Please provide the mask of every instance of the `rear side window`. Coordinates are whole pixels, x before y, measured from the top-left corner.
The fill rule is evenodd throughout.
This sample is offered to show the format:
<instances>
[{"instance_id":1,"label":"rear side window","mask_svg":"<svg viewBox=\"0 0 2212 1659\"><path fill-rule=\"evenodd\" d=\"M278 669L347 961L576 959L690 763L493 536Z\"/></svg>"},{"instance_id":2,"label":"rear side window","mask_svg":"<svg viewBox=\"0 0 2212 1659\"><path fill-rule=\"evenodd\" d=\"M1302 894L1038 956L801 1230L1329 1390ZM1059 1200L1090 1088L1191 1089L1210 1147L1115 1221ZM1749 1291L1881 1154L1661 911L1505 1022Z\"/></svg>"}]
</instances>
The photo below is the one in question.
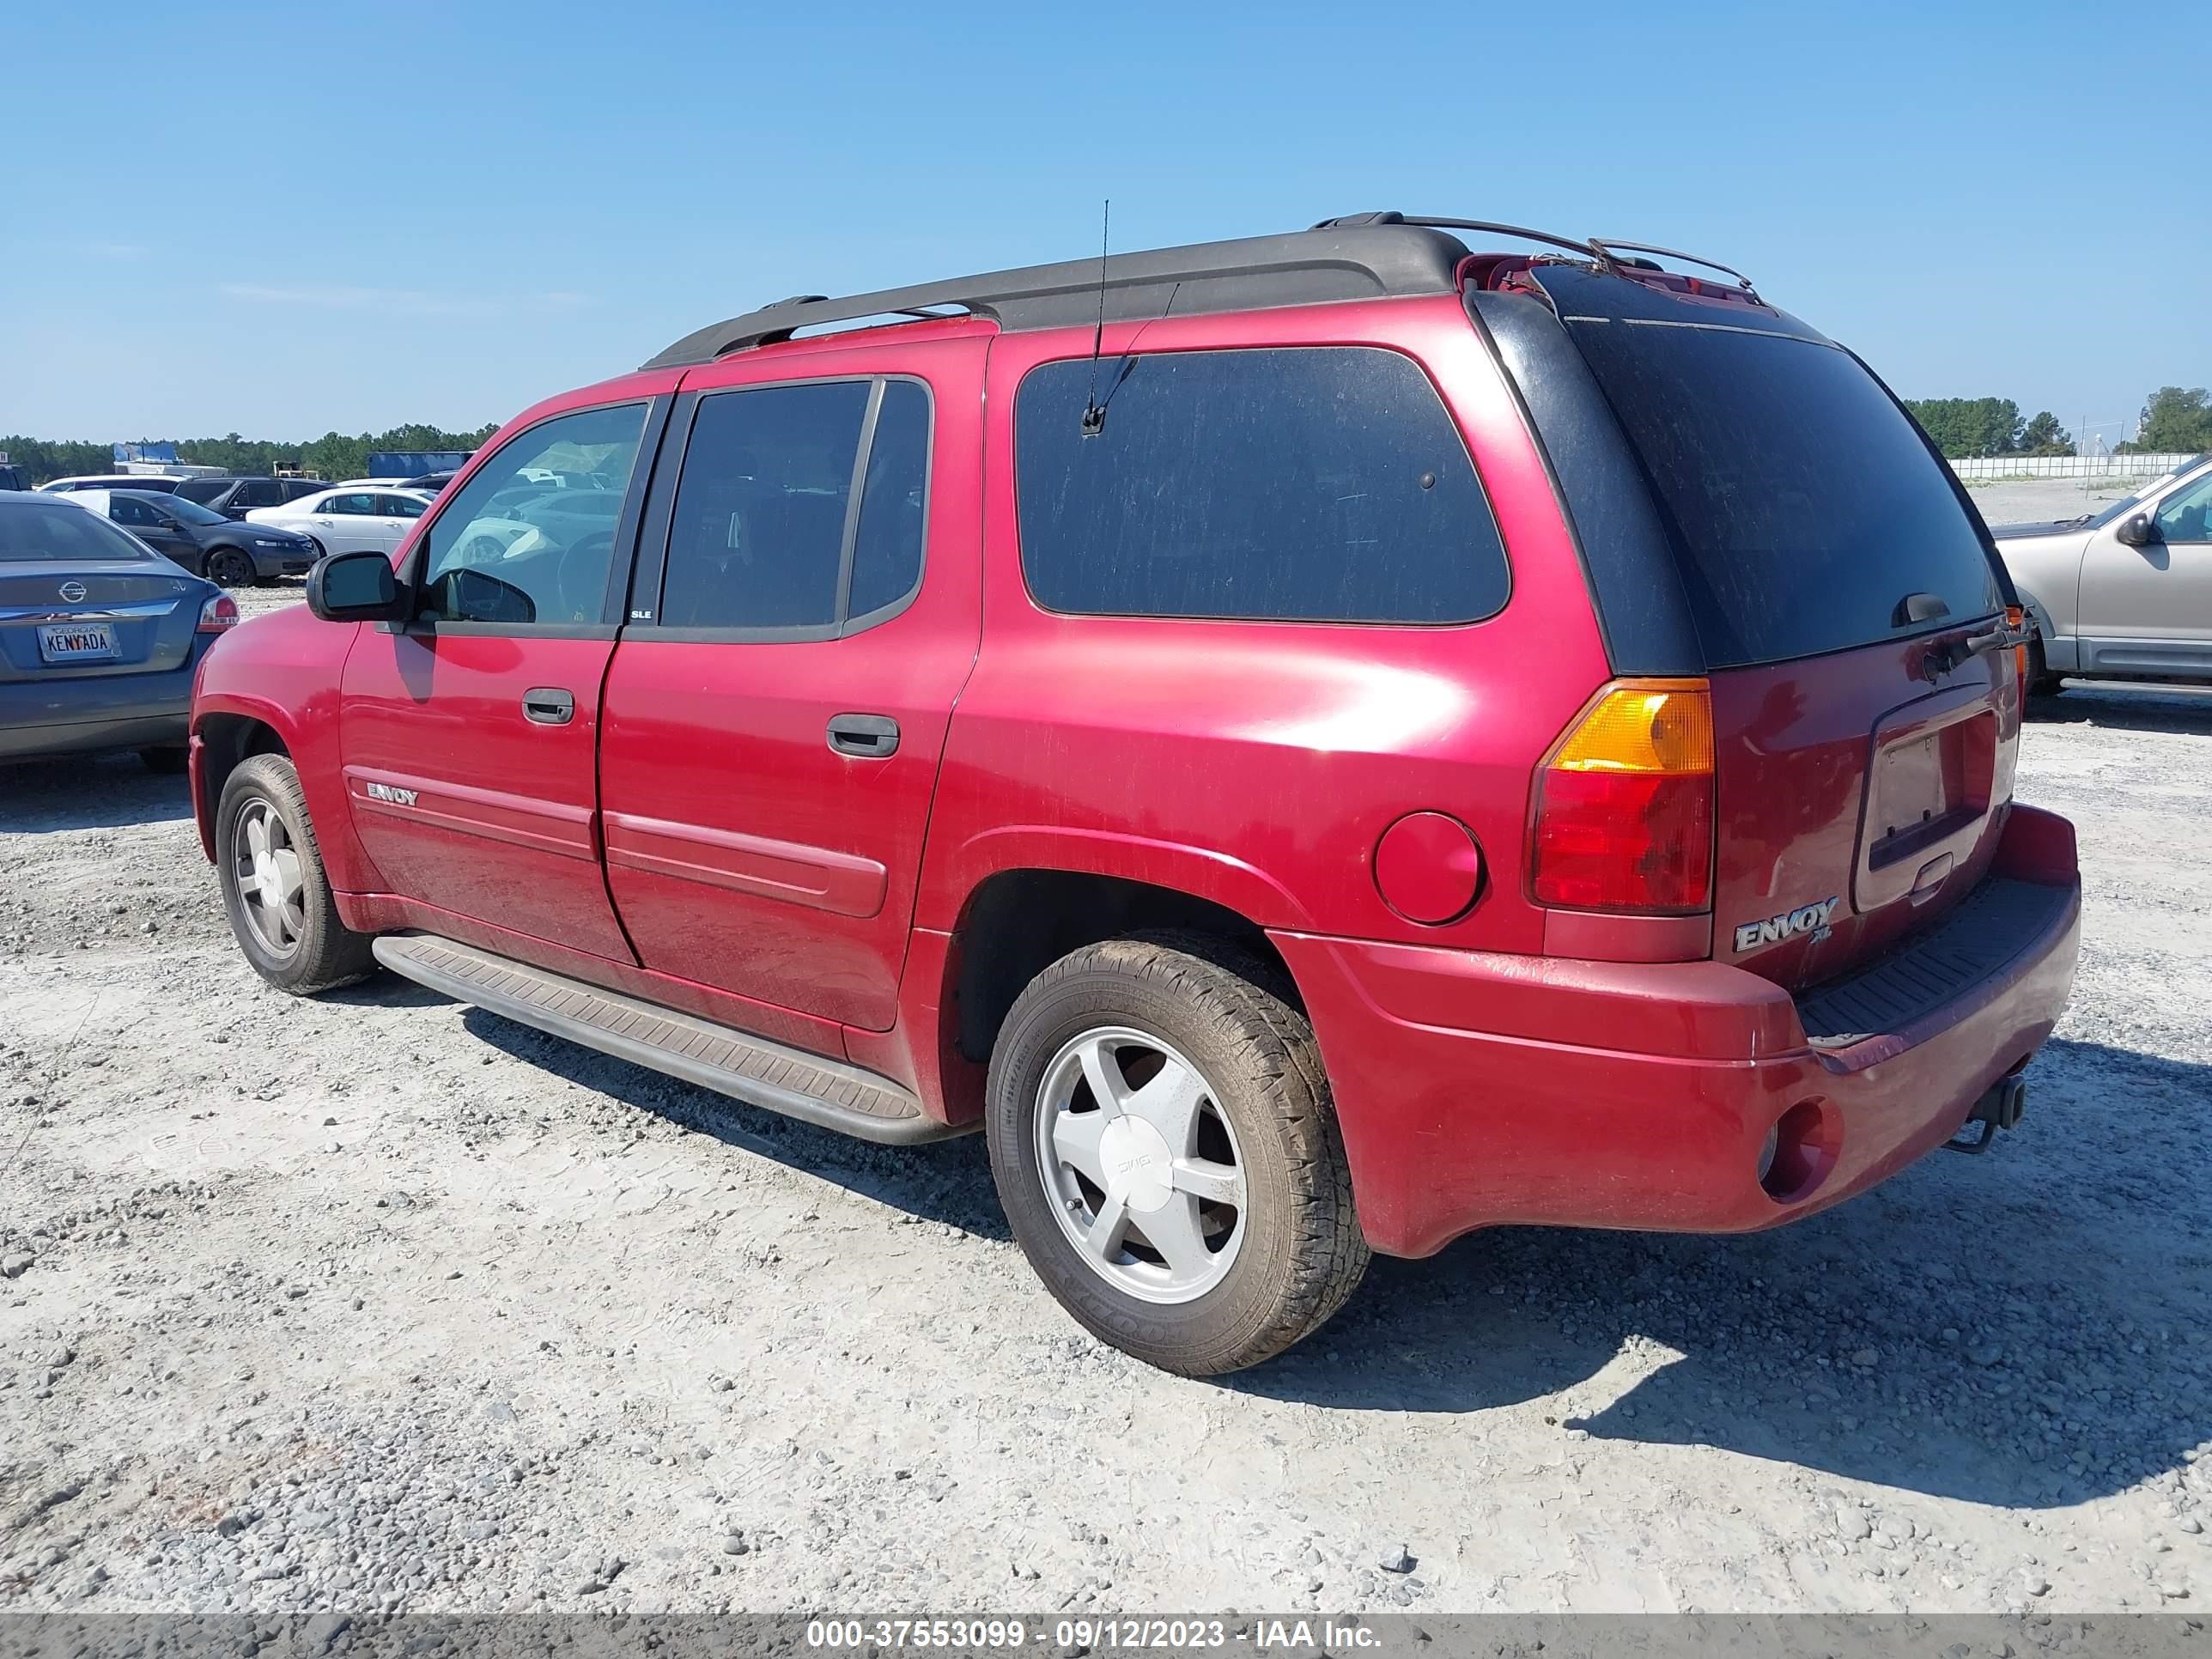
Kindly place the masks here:
<instances>
[{"instance_id":1,"label":"rear side window","mask_svg":"<svg viewBox=\"0 0 2212 1659\"><path fill-rule=\"evenodd\" d=\"M702 398L694 421L674 503L659 622L666 628L840 633L878 619L912 594L921 572L930 418L930 394L916 381L888 380L807 383L729 391ZM853 496L856 475L863 484L856 514Z\"/></svg>"},{"instance_id":2,"label":"rear side window","mask_svg":"<svg viewBox=\"0 0 2212 1659\"><path fill-rule=\"evenodd\" d=\"M1032 596L1048 610L1074 613L1394 623L1462 623L1491 616L1504 605L1510 580L1498 530L1460 434L1424 372L1407 357L1382 349L1328 347L1176 353L1043 364L1024 378L1016 404L1016 468L1023 562ZM1094 436L1085 432L1093 385L1106 414Z\"/></svg>"},{"instance_id":3,"label":"rear side window","mask_svg":"<svg viewBox=\"0 0 2212 1659\"><path fill-rule=\"evenodd\" d=\"M1694 627L1711 668L1784 660L1872 643L1929 625L1899 622L1907 596L1930 593L1944 604L1944 625L1984 616L2002 602L1987 555L1947 472L1880 384L1847 352L1822 343L1737 329L1577 318L1567 326L1641 460L1668 532Z\"/></svg>"}]
</instances>

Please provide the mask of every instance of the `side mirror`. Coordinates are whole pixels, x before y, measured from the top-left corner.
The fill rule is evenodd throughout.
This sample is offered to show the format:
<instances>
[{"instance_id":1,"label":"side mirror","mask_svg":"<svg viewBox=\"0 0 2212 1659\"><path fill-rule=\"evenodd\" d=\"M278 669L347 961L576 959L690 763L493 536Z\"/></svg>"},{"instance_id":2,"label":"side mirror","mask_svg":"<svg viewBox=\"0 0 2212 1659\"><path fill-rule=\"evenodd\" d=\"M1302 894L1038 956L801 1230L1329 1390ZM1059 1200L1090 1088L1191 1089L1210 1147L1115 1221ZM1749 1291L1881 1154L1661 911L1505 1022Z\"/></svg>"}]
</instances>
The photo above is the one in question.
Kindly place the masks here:
<instances>
[{"instance_id":1,"label":"side mirror","mask_svg":"<svg viewBox=\"0 0 2212 1659\"><path fill-rule=\"evenodd\" d=\"M2136 513L2122 520L2115 528L2114 535L2122 544L2138 548L2148 545L2160 539L2154 522L2148 514Z\"/></svg>"},{"instance_id":2,"label":"side mirror","mask_svg":"<svg viewBox=\"0 0 2212 1659\"><path fill-rule=\"evenodd\" d=\"M311 568L306 581L306 602L315 617L328 622L374 622L403 620L405 613L404 594L386 556L373 550L327 555Z\"/></svg>"}]
</instances>

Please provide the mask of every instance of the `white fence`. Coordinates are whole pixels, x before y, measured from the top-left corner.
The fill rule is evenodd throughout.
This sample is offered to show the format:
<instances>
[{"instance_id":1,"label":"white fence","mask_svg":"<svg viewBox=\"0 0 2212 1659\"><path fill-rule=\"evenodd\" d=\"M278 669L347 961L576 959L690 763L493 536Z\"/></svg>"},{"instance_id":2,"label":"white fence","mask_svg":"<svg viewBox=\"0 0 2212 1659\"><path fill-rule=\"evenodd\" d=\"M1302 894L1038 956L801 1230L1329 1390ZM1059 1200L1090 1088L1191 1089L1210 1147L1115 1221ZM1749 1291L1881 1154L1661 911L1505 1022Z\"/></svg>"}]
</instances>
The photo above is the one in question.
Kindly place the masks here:
<instances>
[{"instance_id":1,"label":"white fence","mask_svg":"<svg viewBox=\"0 0 2212 1659\"><path fill-rule=\"evenodd\" d=\"M2186 454L2128 453L2091 456L1998 456L1953 459L1950 465L1962 480L2027 477L2066 477L2148 478L2158 477L2193 458Z\"/></svg>"}]
</instances>

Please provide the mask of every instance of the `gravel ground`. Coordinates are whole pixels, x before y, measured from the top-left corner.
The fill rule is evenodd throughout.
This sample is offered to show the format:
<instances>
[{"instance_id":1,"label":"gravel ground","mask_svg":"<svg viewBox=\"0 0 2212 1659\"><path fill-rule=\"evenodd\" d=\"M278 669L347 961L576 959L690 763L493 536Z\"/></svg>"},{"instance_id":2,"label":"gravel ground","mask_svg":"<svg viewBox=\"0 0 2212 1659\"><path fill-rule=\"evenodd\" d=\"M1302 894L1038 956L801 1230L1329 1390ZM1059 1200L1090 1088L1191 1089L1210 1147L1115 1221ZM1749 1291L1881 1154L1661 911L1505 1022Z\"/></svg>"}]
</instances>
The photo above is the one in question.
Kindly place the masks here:
<instances>
[{"instance_id":1,"label":"gravel ground","mask_svg":"<svg viewBox=\"0 0 2212 1659\"><path fill-rule=\"evenodd\" d=\"M2033 1066L2028 1121L1986 1158L1936 1156L1840 1210L1773 1235L1724 1240L1534 1231L1479 1235L1423 1263L1379 1262L1346 1315L1283 1360L1224 1382L1166 1377L1091 1342L1044 1297L1007 1239L977 1139L894 1153L785 1122L386 980L304 1004L264 989L230 942L180 784L118 757L0 773L0 1606L101 1609L1214 1609L2086 1611L2195 1605L2212 1590L2212 1327L2203 1110L2212 1100L2211 696L2077 687L2034 711L2018 789L2079 822L2089 899L2080 985L2062 1030Z\"/></svg>"},{"instance_id":2,"label":"gravel ground","mask_svg":"<svg viewBox=\"0 0 2212 1659\"><path fill-rule=\"evenodd\" d=\"M1993 482L1969 481L1968 493L1989 525L2056 521L2099 511L2149 480L2133 480L2117 483L2077 479L2039 479Z\"/></svg>"}]
</instances>

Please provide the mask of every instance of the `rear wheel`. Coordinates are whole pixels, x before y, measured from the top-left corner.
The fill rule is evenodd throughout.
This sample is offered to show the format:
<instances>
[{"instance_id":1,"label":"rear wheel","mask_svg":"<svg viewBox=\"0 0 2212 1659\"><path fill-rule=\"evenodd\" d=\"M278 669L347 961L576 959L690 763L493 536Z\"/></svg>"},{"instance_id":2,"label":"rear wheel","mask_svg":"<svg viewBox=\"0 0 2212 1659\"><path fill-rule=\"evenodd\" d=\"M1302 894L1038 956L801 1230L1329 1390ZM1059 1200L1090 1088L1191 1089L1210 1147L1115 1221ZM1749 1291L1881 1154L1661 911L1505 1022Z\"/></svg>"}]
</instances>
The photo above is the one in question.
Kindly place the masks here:
<instances>
[{"instance_id":1,"label":"rear wheel","mask_svg":"<svg viewBox=\"0 0 2212 1659\"><path fill-rule=\"evenodd\" d=\"M283 756L264 754L244 760L230 775L222 791L216 823L217 866L225 906L234 935L253 968L273 986L301 995L360 980L375 970L369 936L352 932L339 920L295 769Z\"/></svg>"},{"instance_id":2,"label":"rear wheel","mask_svg":"<svg viewBox=\"0 0 2212 1659\"><path fill-rule=\"evenodd\" d=\"M211 550L205 556L204 567L207 578L226 587L253 586L258 580L258 573L252 559L239 549L221 547Z\"/></svg>"},{"instance_id":3,"label":"rear wheel","mask_svg":"<svg viewBox=\"0 0 2212 1659\"><path fill-rule=\"evenodd\" d=\"M1079 950L1047 969L1020 996L1000 1030L990 1066L987 1127L994 1176L1018 1243L1051 1293L1092 1334L1160 1368L1188 1375L1216 1375L1260 1363L1297 1342L1338 1311L1362 1276L1370 1255L1354 1216L1348 1170L1312 1030L1267 967L1219 943L1186 935L1115 940Z\"/></svg>"}]
</instances>

